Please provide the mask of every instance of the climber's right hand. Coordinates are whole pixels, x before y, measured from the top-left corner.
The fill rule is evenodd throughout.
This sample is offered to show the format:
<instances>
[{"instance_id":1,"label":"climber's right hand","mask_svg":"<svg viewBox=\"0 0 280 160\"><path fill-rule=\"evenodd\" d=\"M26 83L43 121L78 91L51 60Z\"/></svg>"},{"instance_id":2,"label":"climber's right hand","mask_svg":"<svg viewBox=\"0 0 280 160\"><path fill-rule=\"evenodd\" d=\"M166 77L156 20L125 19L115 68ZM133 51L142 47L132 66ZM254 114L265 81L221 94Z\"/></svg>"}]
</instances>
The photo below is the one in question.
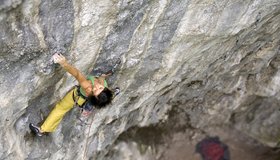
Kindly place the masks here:
<instances>
[{"instance_id":1,"label":"climber's right hand","mask_svg":"<svg viewBox=\"0 0 280 160\"><path fill-rule=\"evenodd\" d=\"M62 55L59 53L55 53L57 54L54 54L52 58L53 58L54 63L58 63L63 66L63 65L67 63L66 58Z\"/></svg>"}]
</instances>

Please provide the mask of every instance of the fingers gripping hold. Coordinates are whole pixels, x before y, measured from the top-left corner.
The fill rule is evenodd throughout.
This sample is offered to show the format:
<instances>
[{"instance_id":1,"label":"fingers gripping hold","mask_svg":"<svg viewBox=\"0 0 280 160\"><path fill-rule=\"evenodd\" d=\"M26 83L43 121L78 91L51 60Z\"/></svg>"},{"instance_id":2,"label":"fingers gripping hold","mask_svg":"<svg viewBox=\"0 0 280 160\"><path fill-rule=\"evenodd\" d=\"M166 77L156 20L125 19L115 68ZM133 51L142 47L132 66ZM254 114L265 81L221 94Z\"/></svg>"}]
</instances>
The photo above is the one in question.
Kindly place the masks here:
<instances>
[{"instance_id":1,"label":"fingers gripping hold","mask_svg":"<svg viewBox=\"0 0 280 160\"><path fill-rule=\"evenodd\" d=\"M59 53L57 53L52 56L54 63L58 63L61 64L65 62L66 60L66 58L62 55Z\"/></svg>"}]
</instances>

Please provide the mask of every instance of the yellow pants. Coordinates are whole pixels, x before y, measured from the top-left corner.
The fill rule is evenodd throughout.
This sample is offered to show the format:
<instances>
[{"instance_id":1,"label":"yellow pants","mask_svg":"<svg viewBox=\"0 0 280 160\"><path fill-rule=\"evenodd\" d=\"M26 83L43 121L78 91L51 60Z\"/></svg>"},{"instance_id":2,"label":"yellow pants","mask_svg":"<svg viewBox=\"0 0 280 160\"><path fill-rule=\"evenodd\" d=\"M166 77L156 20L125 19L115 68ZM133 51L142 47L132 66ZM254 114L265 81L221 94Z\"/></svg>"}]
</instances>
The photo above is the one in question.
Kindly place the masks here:
<instances>
[{"instance_id":1,"label":"yellow pants","mask_svg":"<svg viewBox=\"0 0 280 160\"><path fill-rule=\"evenodd\" d=\"M77 104L82 105L85 101L86 100L82 98L77 96L77 87L75 87L75 88L69 91L63 99L58 102L54 108L48 116L44 122L41 127L41 130L44 132L53 132L57 127L67 112L74 107L75 102L73 99L73 92L74 94L74 98L78 100Z\"/></svg>"}]
</instances>

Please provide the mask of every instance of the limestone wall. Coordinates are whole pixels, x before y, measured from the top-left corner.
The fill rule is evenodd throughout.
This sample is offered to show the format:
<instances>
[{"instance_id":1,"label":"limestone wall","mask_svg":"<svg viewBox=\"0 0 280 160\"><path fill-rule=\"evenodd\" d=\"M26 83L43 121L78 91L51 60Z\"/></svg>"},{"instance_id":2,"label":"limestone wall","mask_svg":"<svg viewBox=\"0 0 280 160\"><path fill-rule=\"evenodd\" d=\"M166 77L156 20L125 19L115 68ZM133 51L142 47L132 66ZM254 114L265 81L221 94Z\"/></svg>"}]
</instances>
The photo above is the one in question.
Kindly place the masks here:
<instances>
[{"instance_id":1,"label":"limestone wall","mask_svg":"<svg viewBox=\"0 0 280 160\"><path fill-rule=\"evenodd\" d=\"M229 126L247 136L268 147L277 147L280 135L279 121L280 117L279 106L280 74L279 70L280 54L280 0L274 0L204 0L200 1L180 0L106 0L100 1L96 0L78 1L66 0L38 1L2 0L0 4L0 78L1 89L0 104L0 159L105 159L140 159L140 155L132 154L127 158L127 150L139 149L131 147L121 147L127 136L139 129L164 124L159 132L177 133L187 129L195 133L204 133L213 127ZM57 131L47 136L40 138L32 136L28 128L28 123L39 123L46 117L53 106L77 81L50 60L55 52L61 52L74 65L86 74L94 74L107 71L121 57L122 63L116 73L109 80L110 87L121 87L121 94L115 98L112 104L105 109L95 111L95 115L85 120L89 125L83 123L77 118L79 110L75 109L67 114ZM143 159L155 159L161 153L148 151L149 155L142 153ZM171 118L174 113L178 119ZM131 137L129 141L137 141Z\"/></svg>"}]
</instances>

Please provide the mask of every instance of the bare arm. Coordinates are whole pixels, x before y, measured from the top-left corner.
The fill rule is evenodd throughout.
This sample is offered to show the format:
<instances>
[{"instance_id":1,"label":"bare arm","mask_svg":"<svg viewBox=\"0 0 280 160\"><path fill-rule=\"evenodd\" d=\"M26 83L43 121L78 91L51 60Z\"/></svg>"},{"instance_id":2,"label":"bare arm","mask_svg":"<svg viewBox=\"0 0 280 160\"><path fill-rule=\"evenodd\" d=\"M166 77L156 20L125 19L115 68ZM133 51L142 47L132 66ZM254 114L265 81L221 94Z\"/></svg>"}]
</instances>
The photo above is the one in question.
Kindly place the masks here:
<instances>
[{"instance_id":1,"label":"bare arm","mask_svg":"<svg viewBox=\"0 0 280 160\"><path fill-rule=\"evenodd\" d=\"M59 54L55 54L53 57L55 63L59 63L65 70L73 76L86 91L87 93L87 90L92 88L90 83L89 83L84 75L76 68L67 62L66 58L63 55Z\"/></svg>"}]
</instances>

